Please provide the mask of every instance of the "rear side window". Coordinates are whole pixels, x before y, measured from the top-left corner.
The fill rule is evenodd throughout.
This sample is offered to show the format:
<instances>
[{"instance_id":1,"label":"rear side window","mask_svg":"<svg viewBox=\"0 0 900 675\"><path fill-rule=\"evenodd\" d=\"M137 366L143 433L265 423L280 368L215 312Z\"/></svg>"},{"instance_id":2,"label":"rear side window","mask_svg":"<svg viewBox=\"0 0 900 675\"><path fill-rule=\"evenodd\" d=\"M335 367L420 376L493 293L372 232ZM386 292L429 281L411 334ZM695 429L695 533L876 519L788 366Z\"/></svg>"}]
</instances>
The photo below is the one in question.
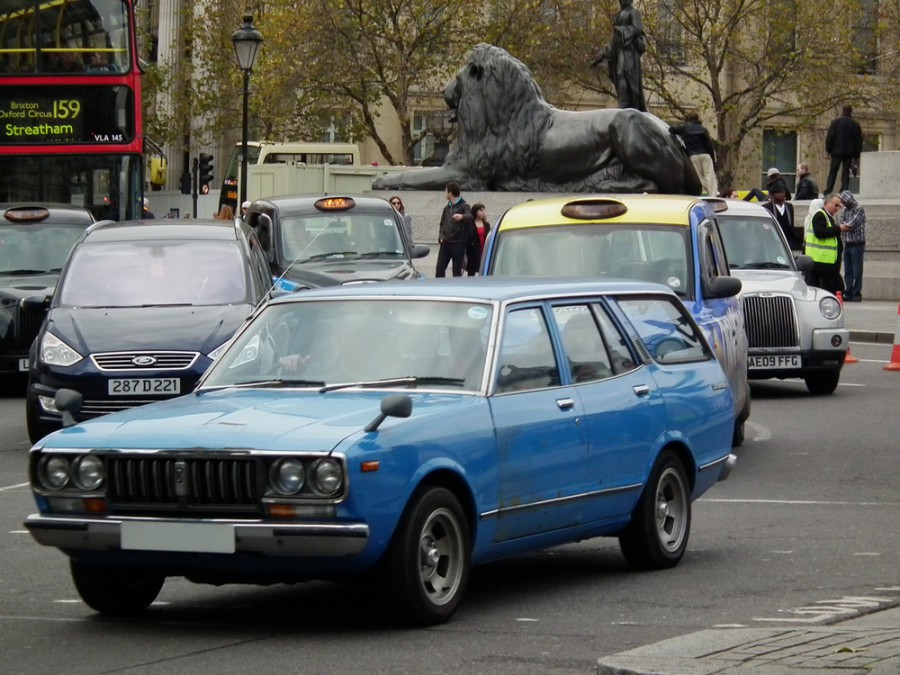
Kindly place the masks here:
<instances>
[{"instance_id":1,"label":"rear side window","mask_svg":"<svg viewBox=\"0 0 900 675\"><path fill-rule=\"evenodd\" d=\"M549 331L540 307L510 311L506 318L501 347L496 389L498 393L544 388L559 385L558 370Z\"/></svg>"},{"instance_id":2,"label":"rear side window","mask_svg":"<svg viewBox=\"0 0 900 675\"><path fill-rule=\"evenodd\" d=\"M681 303L677 299L663 296L639 296L620 298L618 303L623 312L629 319L654 360L660 363L679 363L711 360L712 355L694 323Z\"/></svg>"}]
</instances>

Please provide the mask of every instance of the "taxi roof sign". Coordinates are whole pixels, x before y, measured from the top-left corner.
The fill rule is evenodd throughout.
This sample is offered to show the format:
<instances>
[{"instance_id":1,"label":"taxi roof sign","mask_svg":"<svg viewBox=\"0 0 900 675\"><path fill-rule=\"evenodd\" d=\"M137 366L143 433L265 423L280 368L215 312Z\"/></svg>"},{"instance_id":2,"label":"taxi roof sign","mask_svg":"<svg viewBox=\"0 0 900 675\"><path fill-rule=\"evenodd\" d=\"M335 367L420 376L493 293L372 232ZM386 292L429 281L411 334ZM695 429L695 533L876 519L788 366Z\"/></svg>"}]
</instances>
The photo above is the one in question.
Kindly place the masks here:
<instances>
[{"instance_id":1,"label":"taxi roof sign","mask_svg":"<svg viewBox=\"0 0 900 675\"><path fill-rule=\"evenodd\" d=\"M621 202L616 200L605 198L600 199L585 199L567 202L561 209L561 214L567 218L583 220L598 220L617 217L625 214L628 210L627 206Z\"/></svg>"},{"instance_id":2,"label":"taxi roof sign","mask_svg":"<svg viewBox=\"0 0 900 675\"><path fill-rule=\"evenodd\" d=\"M5 219L12 222L40 222L48 218L50 214L48 209L40 207L15 207L5 210L4 215Z\"/></svg>"},{"instance_id":3,"label":"taxi roof sign","mask_svg":"<svg viewBox=\"0 0 900 675\"><path fill-rule=\"evenodd\" d=\"M326 197L315 202L315 208L322 211L341 211L351 209L355 207L355 199L348 197Z\"/></svg>"}]
</instances>

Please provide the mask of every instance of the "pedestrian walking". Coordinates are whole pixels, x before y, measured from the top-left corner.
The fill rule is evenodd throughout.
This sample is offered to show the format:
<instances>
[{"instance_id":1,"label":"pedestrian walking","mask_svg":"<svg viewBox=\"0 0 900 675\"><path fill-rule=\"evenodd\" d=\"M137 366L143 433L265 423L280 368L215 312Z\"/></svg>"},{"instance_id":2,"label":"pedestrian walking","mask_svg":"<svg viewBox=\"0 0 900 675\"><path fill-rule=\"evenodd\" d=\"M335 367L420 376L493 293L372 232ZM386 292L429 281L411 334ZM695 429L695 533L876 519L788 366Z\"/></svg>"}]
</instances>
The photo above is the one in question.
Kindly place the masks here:
<instances>
[{"instance_id":1,"label":"pedestrian walking","mask_svg":"<svg viewBox=\"0 0 900 675\"><path fill-rule=\"evenodd\" d=\"M811 175L807 163L801 163L797 165L796 173L798 180L796 190L794 197L795 200L809 200L818 198L819 194L818 185Z\"/></svg>"},{"instance_id":2,"label":"pedestrian walking","mask_svg":"<svg viewBox=\"0 0 900 675\"><path fill-rule=\"evenodd\" d=\"M466 250L466 269L468 276L476 276L480 268L483 250L486 238L490 231L491 226L486 217L485 205L477 203L471 207L473 218L472 226L469 231Z\"/></svg>"},{"instance_id":3,"label":"pedestrian walking","mask_svg":"<svg viewBox=\"0 0 900 675\"><path fill-rule=\"evenodd\" d=\"M838 226L833 219L842 206L840 196L832 194L825 199L823 208L813 214L805 234L804 252L814 260L813 268L808 272L808 283L834 293L843 292L844 286L840 273L842 247L840 233L847 226Z\"/></svg>"},{"instance_id":4,"label":"pedestrian walking","mask_svg":"<svg viewBox=\"0 0 900 675\"><path fill-rule=\"evenodd\" d=\"M849 189L849 184L851 165L858 164L862 149L862 131L860 125L852 116L852 106L844 105L841 116L834 119L829 126L826 137L825 148L831 159L829 172L825 189L825 194L832 194L839 168L841 177L840 190L842 192Z\"/></svg>"},{"instance_id":5,"label":"pedestrian walking","mask_svg":"<svg viewBox=\"0 0 900 675\"><path fill-rule=\"evenodd\" d=\"M413 243L413 237L411 216L405 213L405 205L404 205L401 198L397 195L394 195L389 198L389 202L398 214L400 218L409 243L411 246Z\"/></svg>"},{"instance_id":6,"label":"pedestrian walking","mask_svg":"<svg viewBox=\"0 0 900 675\"><path fill-rule=\"evenodd\" d=\"M692 111L686 114L684 125L669 126L669 132L679 136L682 140L688 155L700 179L704 195L711 196L716 196L718 192L718 185L715 170L715 150L710 136L706 127L702 125L697 112Z\"/></svg>"},{"instance_id":7,"label":"pedestrian walking","mask_svg":"<svg viewBox=\"0 0 900 675\"><path fill-rule=\"evenodd\" d=\"M448 263L452 263L452 276L457 277L462 276L464 259L466 254L466 246L467 238L473 219L470 207L461 196L460 187L456 182L450 182L445 185L444 196L447 202L442 212L439 227L439 246L435 276L439 278L445 277Z\"/></svg>"},{"instance_id":8,"label":"pedestrian walking","mask_svg":"<svg viewBox=\"0 0 900 675\"><path fill-rule=\"evenodd\" d=\"M844 300L850 302L858 302L862 300L863 265L864 261L866 216L864 208L860 205L851 192L847 190L840 193L840 199L844 207L840 220L842 232L841 237L844 249L843 257L844 269L844 280L846 288Z\"/></svg>"},{"instance_id":9,"label":"pedestrian walking","mask_svg":"<svg viewBox=\"0 0 900 675\"><path fill-rule=\"evenodd\" d=\"M774 217L785 236L791 250L798 252L802 251L804 234L795 230L795 214L794 205L786 200L785 189L779 183L769 194L770 200L763 204L763 208L767 209Z\"/></svg>"},{"instance_id":10,"label":"pedestrian walking","mask_svg":"<svg viewBox=\"0 0 900 675\"><path fill-rule=\"evenodd\" d=\"M250 201L244 201L241 206L241 219L245 221L247 220L249 209L251 204Z\"/></svg>"},{"instance_id":11,"label":"pedestrian walking","mask_svg":"<svg viewBox=\"0 0 900 675\"><path fill-rule=\"evenodd\" d=\"M229 204L224 204L217 213L216 212L213 216L214 219L227 220L234 220L235 216L232 208Z\"/></svg>"}]
</instances>

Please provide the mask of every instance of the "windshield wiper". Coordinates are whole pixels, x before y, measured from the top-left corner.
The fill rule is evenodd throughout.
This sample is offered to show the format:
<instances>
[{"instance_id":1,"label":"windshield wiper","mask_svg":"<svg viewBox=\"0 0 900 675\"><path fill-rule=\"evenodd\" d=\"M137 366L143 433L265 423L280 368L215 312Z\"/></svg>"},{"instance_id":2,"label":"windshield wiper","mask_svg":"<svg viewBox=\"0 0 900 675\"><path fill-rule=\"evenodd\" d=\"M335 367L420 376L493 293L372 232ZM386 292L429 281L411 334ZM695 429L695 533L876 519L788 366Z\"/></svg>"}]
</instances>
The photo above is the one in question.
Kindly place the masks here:
<instances>
[{"instance_id":1,"label":"windshield wiper","mask_svg":"<svg viewBox=\"0 0 900 675\"><path fill-rule=\"evenodd\" d=\"M306 258L296 261L299 263L324 260L333 257L339 256L344 257L353 255L354 256L359 254L355 251L334 251L332 252L322 253L310 256Z\"/></svg>"},{"instance_id":2,"label":"windshield wiper","mask_svg":"<svg viewBox=\"0 0 900 675\"><path fill-rule=\"evenodd\" d=\"M0 275L6 275L10 276L19 275L44 274L48 273L48 270L43 270L22 268L20 269L7 270L0 273Z\"/></svg>"},{"instance_id":3,"label":"windshield wiper","mask_svg":"<svg viewBox=\"0 0 900 675\"><path fill-rule=\"evenodd\" d=\"M193 306L193 303L152 303L142 304L138 306L142 308L155 307L182 307L186 306L188 307Z\"/></svg>"},{"instance_id":4,"label":"windshield wiper","mask_svg":"<svg viewBox=\"0 0 900 675\"><path fill-rule=\"evenodd\" d=\"M323 386L319 389L319 393L324 393L349 388L370 388L400 386L410 386L415 387L421 384L451 384L457 386L464 386L465 382L463 378L436 377L428 376L403 376L405 377L388 378L377 380L331 384Z\"/></svg>"},{"instance_id":5,"label":"windshield wiper","mask_svg":"<svg viewBox=\"0 0 900 675\"><path fill-rule=\"evenodd\" d=\"M378 252L367 252L359 254L359 257L363 259L382 257L391 256L391 257L402 256L403 254L402 252L392 251L382 251Z\"/></svg>"},{"instance_id":6,"label":"windshield wiper","mask_svg":"<svg viewBox=\"0 0 900 675\"><path fill-rule=\"evenodd\" d=\"M272 379L258 380L254 380L222 385L213 385L202 388L206 390L235 388L272 387L304 386L309 387L320 387L324 385L324 381L316 381L299 379L277 378Z\"/></svg>"}]
</instances>

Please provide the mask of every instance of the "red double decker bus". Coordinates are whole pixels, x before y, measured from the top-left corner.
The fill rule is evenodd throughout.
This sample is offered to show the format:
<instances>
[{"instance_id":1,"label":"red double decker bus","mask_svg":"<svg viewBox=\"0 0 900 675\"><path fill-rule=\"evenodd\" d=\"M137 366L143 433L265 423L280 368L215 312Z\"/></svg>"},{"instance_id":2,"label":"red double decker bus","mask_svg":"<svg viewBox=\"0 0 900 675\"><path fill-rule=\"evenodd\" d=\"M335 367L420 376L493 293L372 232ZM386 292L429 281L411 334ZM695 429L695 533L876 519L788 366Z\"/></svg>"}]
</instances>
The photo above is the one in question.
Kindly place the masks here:
<instances>
[{"instance_id":1,"label":"red double decker bus","mask_svg":"<svg viewBox=\"0 0 900 675\"><path fill-rule=\"evenodd\" d=\"M141 104L141 77L136 50L133 0L0 0L0 202L67 203L89 208L97 218L126 219L140 217L143 194L143 142Z\"/></svg>"}]
</instances>

